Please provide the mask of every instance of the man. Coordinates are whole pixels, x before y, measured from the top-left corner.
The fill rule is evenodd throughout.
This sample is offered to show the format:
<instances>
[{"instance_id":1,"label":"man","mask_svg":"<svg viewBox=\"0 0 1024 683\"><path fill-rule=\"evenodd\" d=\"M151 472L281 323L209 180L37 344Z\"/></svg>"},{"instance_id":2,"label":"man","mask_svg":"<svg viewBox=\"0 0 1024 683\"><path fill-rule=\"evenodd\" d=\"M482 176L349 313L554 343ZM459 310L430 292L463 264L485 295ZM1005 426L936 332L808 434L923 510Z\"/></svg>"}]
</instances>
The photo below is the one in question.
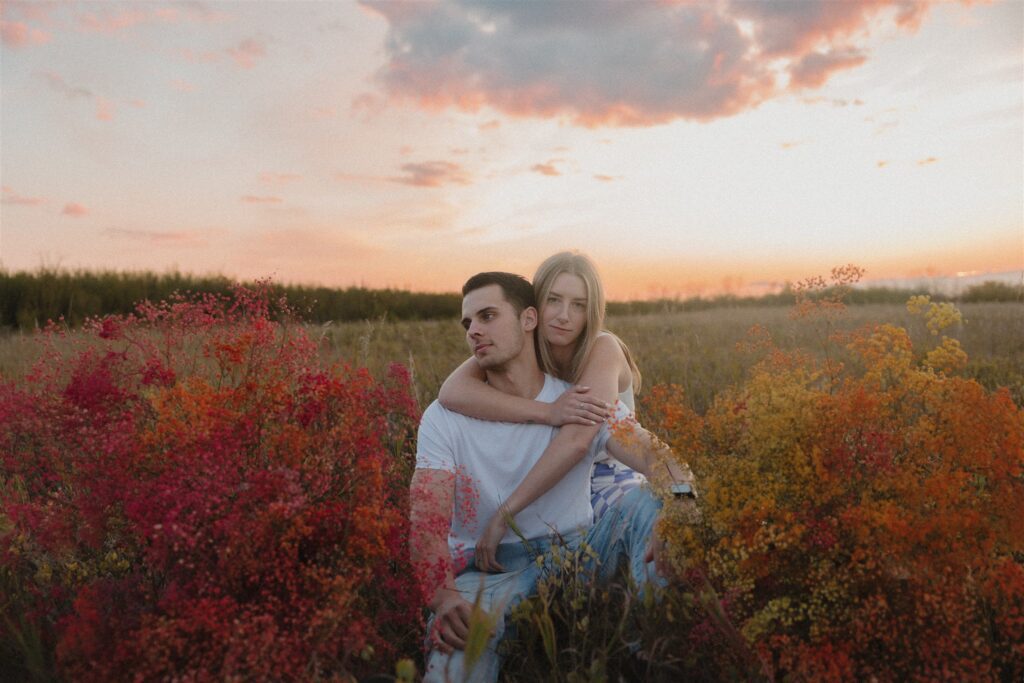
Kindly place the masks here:
<instances>
[{"instance_id":1,"label":"man","mask_svg":"<svg viewBox=\"0 0 1024 683\"><path fill-rule=\"evenodd\" d=\"M645 490L635 490L593 528L590 501L590 473L593 456L608 440L607 426L564 426L560 430L546 425L487 422L449 411L435 401L424 413L419 432L416 469L412 481L412 557L428 586L432 647L424 681L497 681L499 661L495 648L505 632L505 618L515 603L530 594L554 543L565 541L574 546L585 541L601 558L602 575L611 575L621 561L628 562L633 577L641 584L653 577L648 544L660 504ZM463 323L469 344L490 385L509 394L552 403L569 385L540 371L533 342L538 316L531 284L519 275L493 272L472 276L463 289ZM514 528L505 534L490 566L502 569L495 573L476 571L472 549L481 529L525 477L549 444L557 445L566 474L551 489L516 514ZM653 453L640 456L611 444L612 454L651 478L655 473ZM686 473L669 464L665 471L685 479ZM480 653L482 638L489 641ZM473 653L467 663L466 647Z\"/></svg>"}]
</instances>

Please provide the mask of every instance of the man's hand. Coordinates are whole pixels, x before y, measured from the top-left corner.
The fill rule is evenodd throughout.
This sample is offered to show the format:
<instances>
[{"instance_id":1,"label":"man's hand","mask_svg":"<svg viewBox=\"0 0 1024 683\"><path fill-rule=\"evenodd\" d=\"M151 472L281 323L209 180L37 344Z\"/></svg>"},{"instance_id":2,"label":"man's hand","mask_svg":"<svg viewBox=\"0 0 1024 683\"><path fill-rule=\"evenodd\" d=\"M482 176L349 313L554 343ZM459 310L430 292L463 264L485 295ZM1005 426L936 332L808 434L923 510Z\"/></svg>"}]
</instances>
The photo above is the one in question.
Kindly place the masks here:
<instances>
[{"instance_id":1,"label":"man's hand","mask_svg":"<svg viewBox=\"0 0 1024 683\"><path fill-rule=\"evenodd\" d=\"M576 385L567 390L552 403L549 410L550 417L548 423L552 426L561 426L567 424L593 425L602 422L609 417L614 416L614 410L604 401L588 393L591 389L586 386Z\"/></svg>"},{"instance_id":2,"label":"man's hand","mask_svg":"<svg viewBox=\"0 0 1024 683\"><path fill-rule=\"evenodd\" d=\"M439 589L430 606L435 615L431 633L431 639L436 649L446 654L450 654L456 649L461 650L465 648L473 606L458 591L450 589Z\"/></svg>"},{"instance_id":3,"label":"man's hand","mask_svg":"<svg viewBox=\"0 0 1024 683\"><path fill-rule=\"evenodd\" d=\"M496 561L496 550L508 528L502 508L500 506L498 511L491 517L482 535L478 540L474 550L474 561L476 566L480 571L489 572L505 572L504 567Z\"/></svg>"}]
</instances>

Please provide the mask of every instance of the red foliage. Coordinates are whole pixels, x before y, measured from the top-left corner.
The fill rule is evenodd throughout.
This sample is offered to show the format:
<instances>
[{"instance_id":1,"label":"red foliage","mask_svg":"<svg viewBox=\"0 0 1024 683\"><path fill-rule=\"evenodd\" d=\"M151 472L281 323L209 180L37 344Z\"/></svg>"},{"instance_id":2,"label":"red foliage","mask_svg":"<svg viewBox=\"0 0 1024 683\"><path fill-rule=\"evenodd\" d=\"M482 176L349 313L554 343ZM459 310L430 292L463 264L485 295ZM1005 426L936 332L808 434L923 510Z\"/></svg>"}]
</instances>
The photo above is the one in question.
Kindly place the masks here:
<instances>
[{"instance_id":1,"label":"red foliage","mask_svg":"<svg viewBox=\"0 0 1024 683\"><path fill-rule=\"evenodd\" d=\"M68 351L51 350L22 387L0 382L0 580L8 597L0 611L25 618L4 628L3 651L18 650L19 637L34 632L55 656L56 674L74 681L178 678L193 680L342 678L391 667L397 656L413 651L422 632L421 595L408 559L407 481L412 467L411 446L418 415L407 371L399 365L381 382L364 371L321 366L316 346L299 326L288 324L290 310L259 289L239 289L233 297L178 297L166 304L142 304L134 315L91 322L90 337Z\"/></svg>"}]
</instances>

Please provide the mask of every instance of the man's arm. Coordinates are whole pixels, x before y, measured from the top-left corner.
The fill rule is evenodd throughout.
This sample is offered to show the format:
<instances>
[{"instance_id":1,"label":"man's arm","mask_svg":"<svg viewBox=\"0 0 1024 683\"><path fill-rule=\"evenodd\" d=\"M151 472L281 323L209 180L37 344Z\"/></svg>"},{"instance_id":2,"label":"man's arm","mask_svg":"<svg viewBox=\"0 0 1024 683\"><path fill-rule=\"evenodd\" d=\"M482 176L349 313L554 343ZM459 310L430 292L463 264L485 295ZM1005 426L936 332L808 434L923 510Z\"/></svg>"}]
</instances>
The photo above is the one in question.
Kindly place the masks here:
<instances>
[{"instance_id":1,"label":"man's arm","mask_svg":"<svg viewBox=\"0 0 1024 683\"><path fill-rule=\"evenodd\" d=\"M451 526L455 489L455 475L444 470L416 468L411 481L410 540L410 556L428 598L428 606L435 615L433 634L436 646L446 653L455 649L464 649L469 631L469 623L472 606L456 589L453 564L447 541Z\"/></svg>"},{"instance_id":2,"label":"man's arm","mask_svg":"<svg viewBox=\"0 0 1024 683\"><path fill-rule=\"evenodd\" d=\"M601 423L587 425L567 424L561 427L547 448L525 478L504 503L503 510L513 517L558 483L587 453L601 427ZM591 387L590 393L593 397L610 405L616 402L618 369L625 361L618 343L609 337L599 337L586 363L583 373L579 379L579 384Z\"/></svg>"},{"instance_id":3,"label":"man's arm","mask_svg":"<svg viewBox=\"0 0 1024 683\"><path fill-rule=\"evenodd\" d=\"M475 547L475 564L482 571L505 571L496 558L496 550L507 529L507 523L528 506L548 491L585 457L602 425L598 423L590 425L564 424L523 480L499 507L497 514L489 520ZM616 400L618 367L625 361L618 343L609 337L599 337L580 379L580 383L590 387L590 394L609 405Z\"/></svg>"}]
</instances>

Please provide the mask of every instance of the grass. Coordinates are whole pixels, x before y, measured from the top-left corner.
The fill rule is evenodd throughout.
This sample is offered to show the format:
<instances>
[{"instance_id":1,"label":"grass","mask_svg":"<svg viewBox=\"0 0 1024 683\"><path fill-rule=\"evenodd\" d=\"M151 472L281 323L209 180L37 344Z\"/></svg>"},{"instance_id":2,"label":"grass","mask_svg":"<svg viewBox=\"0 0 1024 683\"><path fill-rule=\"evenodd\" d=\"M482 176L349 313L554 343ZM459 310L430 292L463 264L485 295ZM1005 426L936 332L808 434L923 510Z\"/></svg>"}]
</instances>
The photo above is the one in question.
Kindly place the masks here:
<instances>
[{"instance_id":1,"label":"grass","mask_svg":"<svg viewBox=\"0 0 1024 683\"><path fill-rule=\"evenodd\" d=\"M755 358L737 350L736 344L743 341L752 325L762 324L782 348L820 349L824 330L821 323L789 319L788 309L775 307L745 308L608 317L607 326L629 345L643 374L645 386L672 382L683 387L692 407L702 413L721 389L740 381ZM382 319L312 326L312 333L321 340L321 351L327 359L371 369L379 377L393 361L411 368L418 400L422 408L435 398L443 379L469 355L458 320L398 321ZM977 303L960 305L965 323L946 333L959 339L970 359L967 372L989 389L1007 385L1018 404L1024 403L1024 303ZM886 322L908 328L918 352L935 343L921 320L911 316L902 305L871 304L850 307L837 327L847 329ZM0 376L13 379L22 376L40 352L32 334L14 333L0 339Z\"/></svg>"}]
</instances>

